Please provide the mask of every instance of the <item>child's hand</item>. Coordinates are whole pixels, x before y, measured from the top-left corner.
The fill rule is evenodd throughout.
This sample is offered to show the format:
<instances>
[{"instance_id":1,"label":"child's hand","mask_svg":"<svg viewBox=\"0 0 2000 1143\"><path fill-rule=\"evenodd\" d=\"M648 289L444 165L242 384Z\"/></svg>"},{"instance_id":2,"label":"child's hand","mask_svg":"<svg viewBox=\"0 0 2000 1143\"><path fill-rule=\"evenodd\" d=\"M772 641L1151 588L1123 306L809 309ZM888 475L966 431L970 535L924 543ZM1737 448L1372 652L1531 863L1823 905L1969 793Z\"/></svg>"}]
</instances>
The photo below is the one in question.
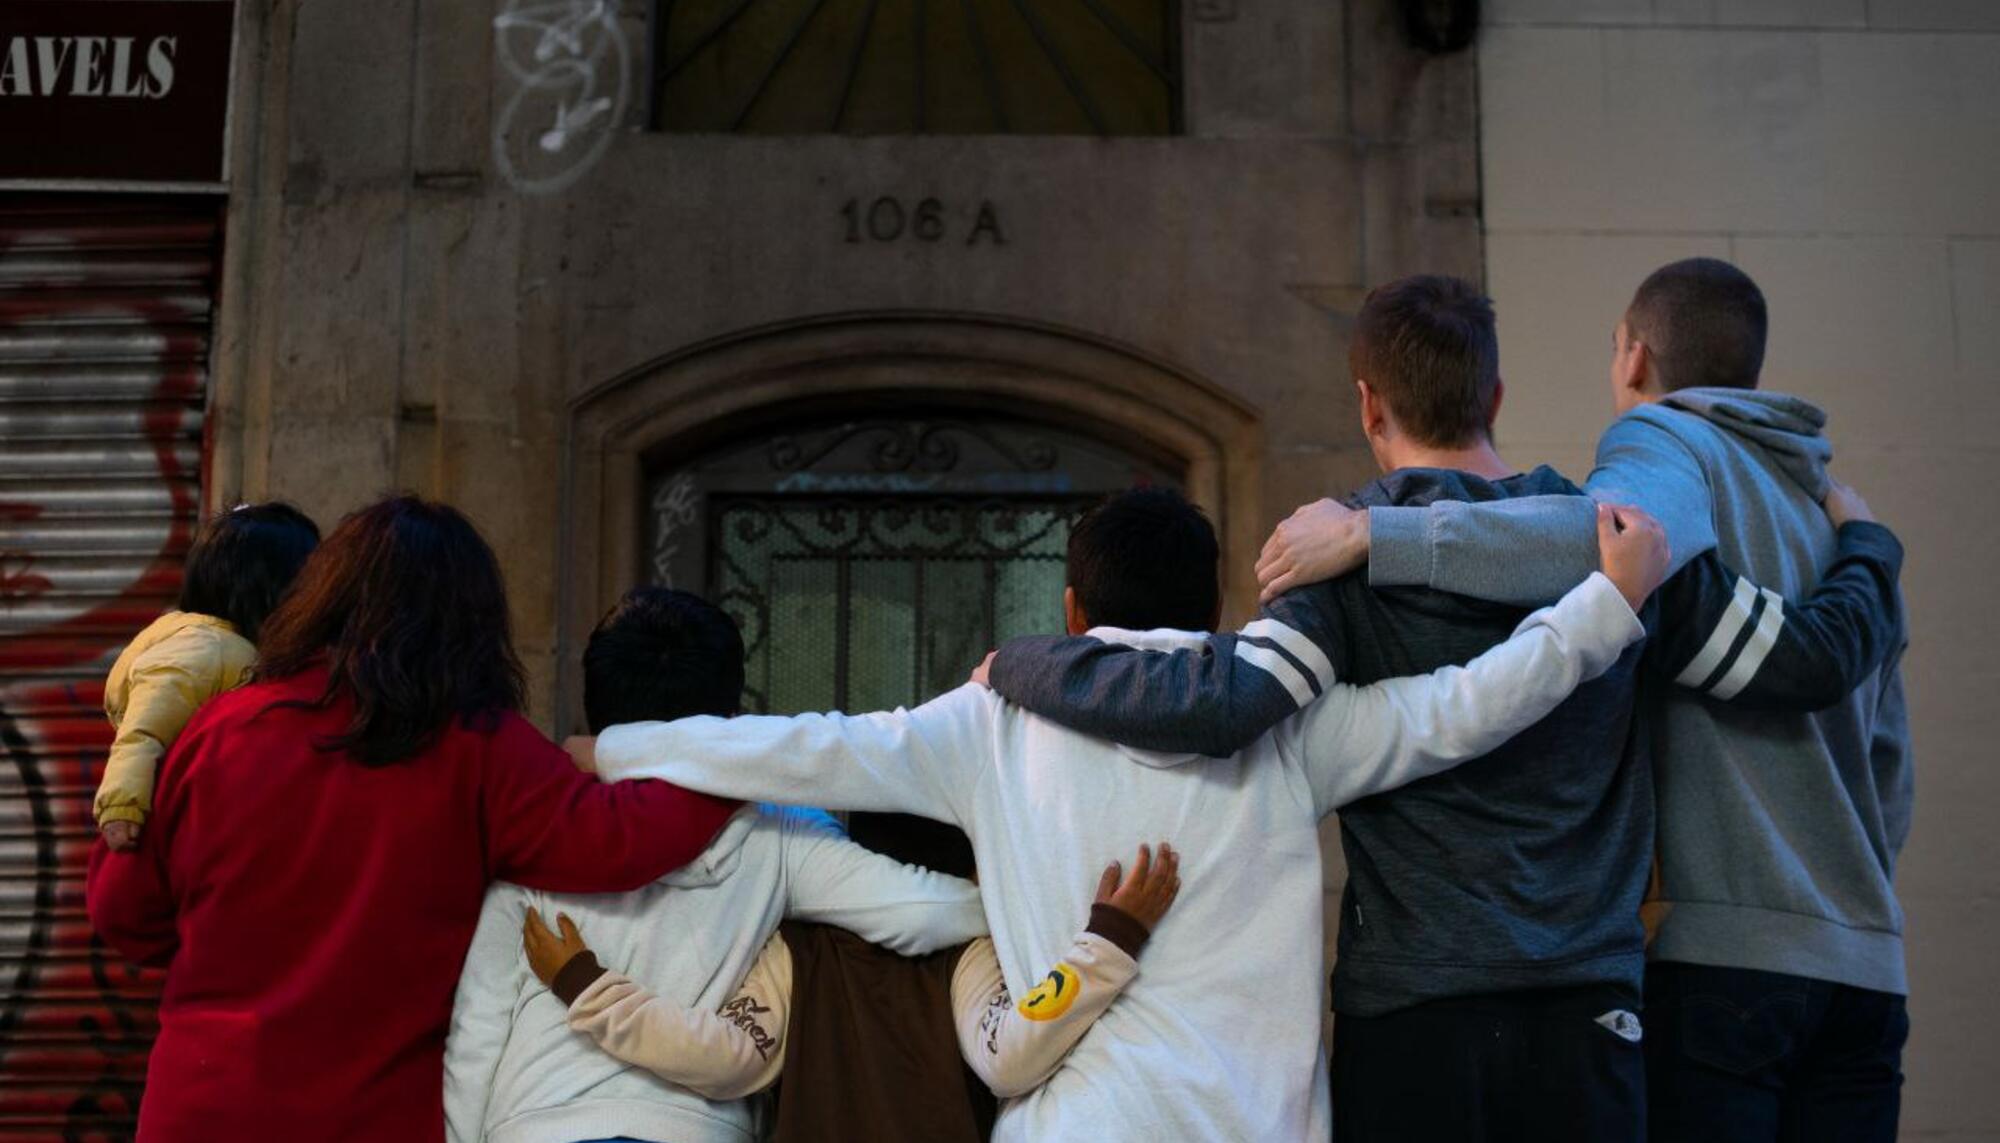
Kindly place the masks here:
<instances>
[{"instance_id":1,"label":"child's hand","mask_svg":"<svg viewBox=\"0 0 2000 1143\"><path fill-rule=\"evenodd\" d=\"M109 849L116 851L128 851L136 848L140 831L140 824L127 820L115 820L102 824L101 833Z\"/></svg>"},{"instance_id":2,"label":"child's hand","mask_svg":"<svg viewBox=\"0 0 2000 1143\"><path fill-rule=\"evenodd\" d=\"M574 922L566 914L558 913L559 937L550 931L535 908L529 907L524 927L524 949L532 971L544 985L552 985L558 972L575 956L586 951L587 947Z\"/></svg>"},{"instance_id":3,"label":"child's hand","mask_svg":"<svg viewBox=\"0 0 2000 1143\"><path fill-rule=\"evenodd\" d=\"M1113 906L1151 930L1156 926L1176 897L1180 886L1178 871L1178 855L1169 844L1161 842L1157 863L1149 846L1142 844L1131 872L1123 875L1120 863L1114 862L1108 866L1100 880L1095 902Z\"/></svg>"}]
</instances>

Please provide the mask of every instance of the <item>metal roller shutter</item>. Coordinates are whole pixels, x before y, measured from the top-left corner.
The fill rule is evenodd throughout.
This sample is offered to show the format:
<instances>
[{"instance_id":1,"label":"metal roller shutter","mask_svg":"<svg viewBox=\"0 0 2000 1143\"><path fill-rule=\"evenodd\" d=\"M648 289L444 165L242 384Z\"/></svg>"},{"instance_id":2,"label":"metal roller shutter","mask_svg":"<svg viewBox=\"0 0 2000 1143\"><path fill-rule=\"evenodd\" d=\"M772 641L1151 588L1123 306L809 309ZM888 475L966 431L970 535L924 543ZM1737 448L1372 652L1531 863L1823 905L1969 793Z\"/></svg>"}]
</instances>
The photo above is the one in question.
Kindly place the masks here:
<instances>
[{"instance_id":1,"label":"metal roller shutter","mask_svg":"<svg viewBox=\"0 0 2000 1143\"><path fill-rule=\"evenodd\" d=\"M101 707L103 675L128 639L174 600L182 559L199 514L205 396L222 208L213 199L0 195L0 1140L129 1139L156 1015L160 974L129 969L95 941L83 905L83 878L94 833L88 807L111 735Z\"/></svg>"}]
</instances>

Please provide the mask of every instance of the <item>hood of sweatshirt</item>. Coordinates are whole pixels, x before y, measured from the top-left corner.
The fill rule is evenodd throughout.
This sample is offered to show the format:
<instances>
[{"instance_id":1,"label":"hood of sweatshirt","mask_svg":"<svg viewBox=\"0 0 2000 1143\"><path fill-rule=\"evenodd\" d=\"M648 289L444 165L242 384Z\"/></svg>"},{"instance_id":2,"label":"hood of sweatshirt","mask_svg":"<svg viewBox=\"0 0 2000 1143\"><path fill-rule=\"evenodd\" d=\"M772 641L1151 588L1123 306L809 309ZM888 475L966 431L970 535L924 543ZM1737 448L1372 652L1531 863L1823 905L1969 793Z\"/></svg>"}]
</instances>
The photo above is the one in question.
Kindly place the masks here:
<instances>
[{"instance_id":1,"label":"hood of sweatshirt","mask_svg":"<svg viewBox=\"0 0 2000 1143\"><path fill-rule=\"evenodd\" d=\"M658 884L680 888L694 888L714 885L727 878L739 865L743 846L758 819L759 807L746 804L737 811L705 850L691 862L658 880Z\"/></svg>"},{"instance_id":2,"label":"hood of sweatshirt","mask_svg":"<svg viewBox=\"0 0 2000 1143\"><path fill-rule=\"evenodd\" d=\"M1101 625L1084 633L1103 642L1127 646L1142 650L1169 652L1186 649L1201 653L1205 650L1208 633L1165 629L1138 631ZM1165 769L1203 760L1208 756L1196 753L1150 751L1117 744L1119 752L1136 763L1156 769Z\"/></svg>"},{"instance_id":3,"label":"hood of sweatshirt","mask_svg":"<svg viewBox=\"0 0 2000 1143\"><path fill-rule=\"evenodd\" d=\"M1775 458L1783 470L1816 500L1823 500L1830 486L1826 470L1833 450L1824 433L1828 415L1812 403L1788 394L1728 388L1689 388L1671 394L1661 400L1660 405L1696 415L1761 447Z\"/></svg>"}]
</instances>

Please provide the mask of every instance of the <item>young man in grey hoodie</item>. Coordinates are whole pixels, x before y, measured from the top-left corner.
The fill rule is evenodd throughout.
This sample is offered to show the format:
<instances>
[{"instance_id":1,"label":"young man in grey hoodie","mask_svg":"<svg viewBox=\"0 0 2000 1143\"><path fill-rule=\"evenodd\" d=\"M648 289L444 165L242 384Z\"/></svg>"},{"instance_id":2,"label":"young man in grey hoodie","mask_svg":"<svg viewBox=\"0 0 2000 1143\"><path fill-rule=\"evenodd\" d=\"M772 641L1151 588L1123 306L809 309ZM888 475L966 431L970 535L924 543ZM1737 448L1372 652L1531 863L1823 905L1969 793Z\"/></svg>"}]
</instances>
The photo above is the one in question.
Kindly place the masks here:
<instances>
[{"instance_id":1,"label":"young man in grey hoodie","mask_svg":"<svg viewBox=\"0 0 2000 1143\"><path fill-rule=\"evenodd\" d=\"M1890 1142L1897 1135L1907 987L1893 868L1910 826L1914 774L1899 664L1906 633L1899 624L1887 661L1836 702L1810 715L1756 715L1719 705L1791 632L1795 615L1748 589L1705 631L1703 649L1650 721L1660 821L1657 886L1651 904L1657 927L1646 982L1651 1128L1655 1143L1806 1140ZM1824 413L1797 397L1757 391L1768 319L1762 293L1739 268L1710 258L1668 264L1643 282L1614 333L1611 374L1619 417L1602 437L1588 488L1593 497L1640 504L1665 524L1677 567L1707 550L1790 595L1819 582L1837 551L1834 530L1814 505L1829 489ZM1419 584L1528 605L1591 569L1588 506L1557 500L1376 510L1358 519L1323 501L1274 536L1264 570L1278 587L1338 567L1372 536L1371 580L1378 584Z\"/></svg>"},{"instance_id":2,"label":"young man in grey hoodie","mask_svg":"<svg viewBox=\"0 0 2000 1143\"><path fill-rule=\"evenodd\" d=\"M1421 1140L1641 1140L1647 1127L1638 1006L1644 955L1639 911L1653 847L1653 802L1645 736L1633 729L1633 702L1643 677L1684 675L1703 650L1707 620L1729 613L1737 581L1711 553L1683 571L1644 614L1653 639L1503 747L1462 768L1352 803L1340 815L1349 870L1334 987L1336 1136L1344 1143ZM1423 588L1376 592L1354 574L1285 596L1239 636L1216 636L1203 654L1144 655L1088 639L1010 643L992 666L992 685L1030 709L1075 727L1141 745L1217 750L1258 732L1302 702L1283 687L1288 663L1259 660L1258 651L1285 651L1302 667L1318 651L1333 676L1357 683L1464 660L1505 635L1521 609ZM1411 505L1557 495L1594 512L1581 490L1547 467L1519 474L1494 449L1490 429L1502 398L1492 306L1471 284L1422 275L1378 288L1359 313L1350 351L1365 433L1386 476L1355 493L1356 505ZM1897 546L1885 530L1860 522L1841 531L1843 563L1735 696L1739 702L1798 706L1831 703L1892 643Z\"/></svg>"}]
</instances>

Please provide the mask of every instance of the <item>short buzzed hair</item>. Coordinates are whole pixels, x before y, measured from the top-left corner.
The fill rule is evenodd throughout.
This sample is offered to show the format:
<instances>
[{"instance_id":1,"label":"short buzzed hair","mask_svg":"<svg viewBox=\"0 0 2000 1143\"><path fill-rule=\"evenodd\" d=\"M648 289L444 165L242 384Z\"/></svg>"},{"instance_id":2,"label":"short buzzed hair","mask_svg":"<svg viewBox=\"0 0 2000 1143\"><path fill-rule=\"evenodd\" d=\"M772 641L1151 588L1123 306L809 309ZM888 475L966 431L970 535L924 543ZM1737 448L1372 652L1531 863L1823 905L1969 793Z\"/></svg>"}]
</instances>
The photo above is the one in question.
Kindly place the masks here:
<instances>
[{"instance_id":1,"label":"short buzzed hair","mask_svg":"<svg viewBox=\"0 0 2000 1143\"><path fill-rule=\"evenodd\" d=\"M1738 267L1719 259L1700 257L1674 262L1655 271L1639 287L1625 315L1629 334L1650 350L1660 389L1669 392L1698 387L1757 388L1769 329L1765 297L1751 278Z\"/></svg>"},{"instance_id":2,"label":"short buzzed hair","mask_svg":"<svg viewBox=\"0 0 2000 1143\"><path fill-rule=\"evenodd\" d=\"M1387 283L1370 292L1358 316L1349 351L1350 371L1384 400L1400 428L1420 444L1436 448L1468 447L1489 436L1499 382L1497 331L1492 303L1477 287L1461 279L1439 275L1418 275Z\"/></svg>"}]
</instances>

